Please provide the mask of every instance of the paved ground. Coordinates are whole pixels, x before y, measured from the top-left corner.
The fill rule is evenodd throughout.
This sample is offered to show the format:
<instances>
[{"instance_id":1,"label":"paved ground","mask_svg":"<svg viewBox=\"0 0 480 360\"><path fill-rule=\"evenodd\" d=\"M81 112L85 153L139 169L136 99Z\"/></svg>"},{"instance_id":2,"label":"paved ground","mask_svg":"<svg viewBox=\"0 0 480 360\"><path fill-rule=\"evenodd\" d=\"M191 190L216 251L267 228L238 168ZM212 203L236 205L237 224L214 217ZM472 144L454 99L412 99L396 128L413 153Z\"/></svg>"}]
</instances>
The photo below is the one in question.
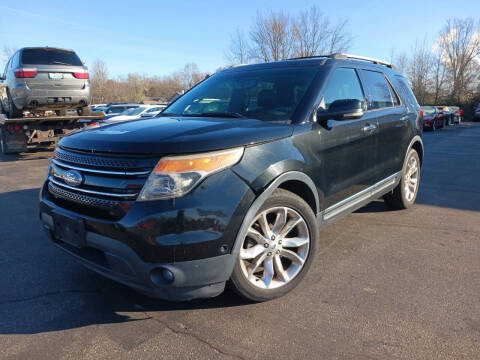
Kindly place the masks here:
<instances>
[{"instance_id":1,"label":"paved ground","mask_svg":"<svg viewBox=\"0 0 480 360\"><path fill-rule=\"evenodd\" d=\"M425 134L426 155L418 204L408 211L389 211L381 201L375 202L321 231L325 246L303 285L290 295L275 301L261 304L246 303L229 292L215 299L181 303L172 303L148 299L87 270L49 243L41 231L37 213L38 190L45 175L49 152L38 152L19 157L0 156L0 305L0 358L92 358L149 358L214 359L218 358L333 359L479 359L480 350L480 124L465 124L460 127Z\"/></svg>"}]
</instances>

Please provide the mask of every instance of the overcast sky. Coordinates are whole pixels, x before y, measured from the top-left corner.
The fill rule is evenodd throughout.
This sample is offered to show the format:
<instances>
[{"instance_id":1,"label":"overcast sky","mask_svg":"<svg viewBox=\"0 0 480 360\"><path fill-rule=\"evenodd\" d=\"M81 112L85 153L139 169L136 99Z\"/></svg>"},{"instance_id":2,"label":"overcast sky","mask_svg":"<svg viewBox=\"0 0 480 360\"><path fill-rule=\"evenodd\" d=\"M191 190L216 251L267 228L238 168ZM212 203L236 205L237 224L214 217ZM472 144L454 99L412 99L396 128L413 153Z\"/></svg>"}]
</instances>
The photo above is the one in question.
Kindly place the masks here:
<instances>
[{"instance_id":1,"label":"overcast sky","mask_svg":"<svg viewBox=\"0 0 480 360\"><path fill-rule=\"evenodd\" d=\"M230 35L238 27L247 32L257 11L283 10L292 16L314 4L334 21L344 17L349 19L348 31L355 37L350 52L360 55L390 60L392 51L399 53L410 49L416 38L434 40L447 18L458 17L463 18L475 15L480 18L478 0L434 1L427 0L379 1L346 1L272 0L240 1L220 0L130 1L52 0L40 2L27 0L19 1L0 0L0 47L53 46L74 49L89 65L98 57L107 64L111 77L134 72L149 75L166 75L181 68L185 63L196 62L201 70L210 72L227 63L224 54L229 44Z\"/></svg>"}]
</instances>

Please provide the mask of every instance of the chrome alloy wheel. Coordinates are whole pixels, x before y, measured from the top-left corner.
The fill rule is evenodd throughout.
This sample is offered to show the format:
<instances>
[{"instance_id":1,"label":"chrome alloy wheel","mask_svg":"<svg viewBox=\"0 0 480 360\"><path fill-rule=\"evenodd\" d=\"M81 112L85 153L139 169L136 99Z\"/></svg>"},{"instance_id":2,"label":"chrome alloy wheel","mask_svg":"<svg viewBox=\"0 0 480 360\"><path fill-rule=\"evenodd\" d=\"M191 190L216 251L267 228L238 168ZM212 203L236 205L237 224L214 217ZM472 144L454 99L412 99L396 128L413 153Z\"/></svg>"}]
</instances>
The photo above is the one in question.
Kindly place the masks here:
<instances>
[{"instance_id":1,"label":"chrome alloy wheel","mask_svg":"<svg viewBox=\"0 0 480 360\"><path fill-rule=\"evenodd\" d=\"M406 172L404 176L404 184L405 198L410 202L414 200L417 190L418 186L419 172L418 162L416 158L411 156L407 163L407 167Z\"/></svg>"},{"instance_id":2,"label":"chrome alloy wheel","mask_svg":"<svg viewBox=\"0 0 480 360\"><path fill-rule=\"evenodd\" d=\"M273 207L260 213L251 223L239 254L239 259L243 275L249 282L257 287L264 289L278 288L290 282L301 271L307 258L310 245L310 236L307 224L301 215L293 209L285 207Z\"/></svg>"}]
</instances>

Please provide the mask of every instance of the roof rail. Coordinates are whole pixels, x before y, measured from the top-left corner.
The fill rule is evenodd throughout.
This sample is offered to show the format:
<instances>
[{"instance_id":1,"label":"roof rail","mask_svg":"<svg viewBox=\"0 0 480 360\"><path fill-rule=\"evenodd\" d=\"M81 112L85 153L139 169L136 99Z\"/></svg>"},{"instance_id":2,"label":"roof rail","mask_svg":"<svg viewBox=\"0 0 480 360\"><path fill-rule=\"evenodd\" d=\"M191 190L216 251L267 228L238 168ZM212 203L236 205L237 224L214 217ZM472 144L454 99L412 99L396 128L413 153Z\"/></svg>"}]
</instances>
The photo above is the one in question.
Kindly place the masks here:
<instances>
[{"instance_id":1,"label":"roof rail","mask_svg":"<svg viewBox=\"0 0 480 360\"><path fill-rule=\"evenodd\" d=\"M355 55L344 53L332 53L334 54L322 55L307 56L301 57L297 57L289 59L287 60L295 60L315 58L321 58L342 59L348 59L365 61L386 66L390 68L395 69L395 68L392 64L382 60L366 57Z\"/></svg>"},{"instance_id":2,"label":"roof rail","mask_svg":"<svg viewBox=\"0 0 480 360\"><path fill-rule=\"evenodd\" d=\"M336 59L349 59L365 61L375 63L373 64L378 64L386 66L390 68L395 68L391 63L381 60L373 58L355 55L344 53L333 53L335 54L326 55L325 57Z\"/></svg>"}]
</instances>

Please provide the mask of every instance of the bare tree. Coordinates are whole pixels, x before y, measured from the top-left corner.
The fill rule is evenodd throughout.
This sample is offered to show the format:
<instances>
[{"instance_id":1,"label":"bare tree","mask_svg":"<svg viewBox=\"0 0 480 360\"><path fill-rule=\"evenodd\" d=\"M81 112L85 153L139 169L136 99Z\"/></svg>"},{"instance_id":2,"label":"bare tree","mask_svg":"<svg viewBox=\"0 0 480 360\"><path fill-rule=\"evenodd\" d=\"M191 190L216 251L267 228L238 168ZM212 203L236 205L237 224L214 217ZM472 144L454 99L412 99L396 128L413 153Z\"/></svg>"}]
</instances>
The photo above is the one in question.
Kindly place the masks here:
<instances>
[{"instance_id":1,"label":"bare tree","mask_svg":"<svg viewBox=\"0 0 480 360\"><path fill-rule=\"evenodd\" d=\"M327 17L322 14L315 5L309 9L301 12L298 17L294 22L293 28L295 39L295 56L302 57L324 54L329 50L330 27L330 23Z\"/></svg>"},{"instance_id":2,"label":"bare tree","mask_svg":"<svg viewBox=\"0 0 480 360\"><path fill-rule=\"evenodd\" d=\"M252 57L264 62L275 61L289 58L292 56L294 48L294 33L291 19L282 11L276 13L272 11L270 13L264 14L258 12L252 28L250 32L250 36L252 43Z\"/></svg>"},{"instance_id":3,"label":"bare tree","mask_svg":"<svg viewBox=\"0 0 480 360\"><path fill-rule=\"evenodd\" d=\"M106 64L101 60L97 58L93 63L92 68L90 72L91 76L92 98L93 103L105 103L107 94L106 93L106 86L108 79L108 70Z\"/></svg>"},{"instance_id":4,"label":"bare tree","mask_svg":"<svg viewBox=\"0 0 480 360\"><path fill-rule=\"evenodd\" d=\"M391 61L400 72L404 73L408 70L408 66L409 60L407 53L403 52L396 56L393 56L392 54L392 61Z\"/></svg>"},{"instance_id":5,"label":"bare tree","mask_svg":"<svg viewBox=\"0 0 480 360\"><path fill-rule=\"evenodd\" d=\"M412 57L407 68L407 75L409 78L412 88L412 90L420 103L425 104L427 99L432 65L432 56L429 45L427 46L426 40L419 42L417 39L412 50Z\"/></svg>"},{"instance_id":6,"label":"bare tree","mask_svg":"<svg viewBox=\"0 0 480 360\"><path fill-rule=\"evenodd\" d=\"M225 55L228 61L232 64L244 64L249 62L249 51L250 53L248 41L243 32L238 28L237 28L234 34L231 35L230 40L230 45Z\"/></svg>"},{"instance_id":7,"label":"bare tree","mask_svg":"<svg viewBox=\"0 0 480 360\"><path fill-rule=\"evenodd\" d=\"M446 74L446 69L443 63L444 54L442 49L434 47L432 53L433 53L432 58L432 84L433 100L433 104L439 104L440 99L444 97L445 86Z\"/></svg>"},{"instance_id":8,"label":"bare tree","mask_svg":"<svg viewBox=\"0 0 480 360\"><path fill-rule=\"evenodd\" d=\"M352 37L346 30L348 23L348 19L343 19L345 20L340 20L337 24L332 27L330 34L330 46L329 51L330 53L343 52L347 51L351 46L352 41Z\"/></svg>"},{"instance_id":9,"label":"bare tree","mask_svg":"<svg viewBox=\"0 0 480 360\"><path fill-rule=\"evenodd\" d=\"M479 67L477 60L480 53L480 23L476 23L473 19L449 19L440 33L437 43L443 54L443 61L448 73L452 79L452 90L450 95L451 101L458 102L462 102L466 101L469 94L472 90L471 86L475 79L476 73Z\"/></svg>"},{"instance_id":10,"label":"bare tree","mask_svg":"<svg viewBox=\"0 0 480 360\"><path fill-rule=\"evenodd\" d=\"M18 49L15 47L8 46L4 46L2 52L0 67L0 72L3 72L3 69L6 64L10 58Z\"/></svg>"},{"instance_id":11,"label":"bare tree","mask_svg":"<svg viewBox=\"0 0 480 360\"><path fill-rule=\"evenodd\" d=\"M205 74L200 71L196 63L186 63L183 70L173 75L177 76L183 88L183 90L187 90L191 88L199 82L205 78Z\"/></svg>"}]
</instances>

